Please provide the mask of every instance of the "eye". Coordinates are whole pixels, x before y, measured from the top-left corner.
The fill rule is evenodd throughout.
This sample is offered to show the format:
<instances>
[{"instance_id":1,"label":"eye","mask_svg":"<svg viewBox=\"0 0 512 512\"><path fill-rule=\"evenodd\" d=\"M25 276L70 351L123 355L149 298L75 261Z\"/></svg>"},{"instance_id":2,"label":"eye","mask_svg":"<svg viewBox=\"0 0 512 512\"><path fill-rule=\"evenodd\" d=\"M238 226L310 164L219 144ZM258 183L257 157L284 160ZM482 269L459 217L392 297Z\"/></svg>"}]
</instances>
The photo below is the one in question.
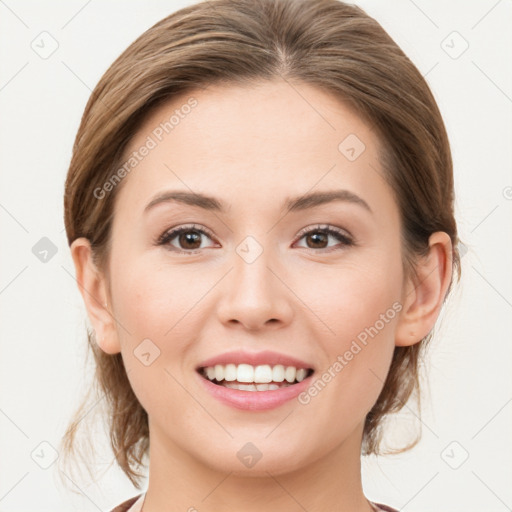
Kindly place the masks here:
<instances>
[{"instance_id":1,"label":"eye","mask_svg":"<svg viewBox=\"0 0 512 512\"><path fill-rule=\"evenodd\" d=\"M157 245L167 245L171 250L175 250L179 252L192 253L197 252L205 247L201 247L201 236L206 236L211 238L212 236L207 230L200 228L195 225L184 226L164 232L157 241ZM172 242L175 238L179 245L177 248Z\"/></svg>"},{"instance_id":2,"label":"eye","mask_svg":"<svg viewBox=\"0 0 512 512\"><path fill-rule=\"evenodd\" d=\"M165 245L171 250L189 254L193 254L198 252L206 247L201 247L201 237L205 236L211 239L215 237L207 230L196 225L190 225L188 226L183 226L164 232L159 238L156 243L158 245ZM354 240L344 231L329 225L323 226L319 225L312 228L307 228L299 233L298 240L306 239L307 243L312 243L314 247L305 247L314 250L319 250L323 252L330 252L334 250L339 249L339 245L343 247L355 245ZM328 243L329 237L334 238L340 242L338 247L334 246L329 247ZM175 240L178 246L173 243Z\"/></svg>"},{"instance_id":3,"label":"eye","mask_svg":"<svg viewBox=\"0 0 512 512\"><path fill-rule=\"evenodd\" d=\"M313 247L306 247L314 250L318 249L319 250L327 249L322 252L329 252L336 250L336 246L332 247L327 246L329 237L332 237L336 239L340 242L342 247L355 245L353 239L345 232L337 228L328 225L324 226L318 225L318 226L304 230L299 233L299 240L305 238L307 242L313 243Z\"/></svg>"}]
</instances>

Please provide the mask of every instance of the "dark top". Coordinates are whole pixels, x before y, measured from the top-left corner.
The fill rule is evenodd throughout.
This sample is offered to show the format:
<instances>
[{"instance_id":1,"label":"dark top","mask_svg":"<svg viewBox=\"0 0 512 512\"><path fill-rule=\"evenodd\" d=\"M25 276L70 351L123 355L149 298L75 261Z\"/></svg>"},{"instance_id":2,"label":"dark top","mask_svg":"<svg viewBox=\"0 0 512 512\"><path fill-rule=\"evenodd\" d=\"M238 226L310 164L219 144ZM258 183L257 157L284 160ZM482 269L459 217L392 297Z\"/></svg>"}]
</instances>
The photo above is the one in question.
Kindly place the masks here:
<instances>
[{"instance_id":1,"label":"dark top","mask_svg":"<svg viewBox=\"0 0 512 512\"><path fill-rule=\"evenodd\" d=\"M125 501L110 511L112 512L130 512L130 509L140 497L143 493L140 494ZM386 505L381 504L377 503L371 502L376 508L376 511L389 512L398 512L397 510Z\"/></svg>"}]
</instances>

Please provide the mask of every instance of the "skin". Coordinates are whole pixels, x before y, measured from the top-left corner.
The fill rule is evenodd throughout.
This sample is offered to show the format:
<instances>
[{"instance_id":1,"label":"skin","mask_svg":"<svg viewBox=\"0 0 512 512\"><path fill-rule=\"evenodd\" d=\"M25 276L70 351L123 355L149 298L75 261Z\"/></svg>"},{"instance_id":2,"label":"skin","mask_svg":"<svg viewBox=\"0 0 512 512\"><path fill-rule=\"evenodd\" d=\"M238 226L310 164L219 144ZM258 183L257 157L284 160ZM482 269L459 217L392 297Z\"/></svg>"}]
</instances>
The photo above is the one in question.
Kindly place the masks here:
<instances>
[{"instance_id":1,"label":"skin","mask_svg":"<svg viewBox=\"0 0 512 512\"><path fill-rule=\"evenodd\" d=\"M112 248L107 275L93 265L88 240L78 238L71 246L79 287L102 350L110 354L121 352L133 390L149 416L151 446L148 489L143 511L173 510L229 511L296 510L353 512L372 510L361 487L360 454L364 418L377 399L388 371L394 347L415 344L431 331L439 314L451 276L451 240L445 232L432 234L429 255L417 263L418 280L406 279L402 269L399 210L378 161L379 138L352 110L328 93L305 84L290 85L280 80L244 86L214 86L191 92L160 107L142 124L125 154L142 147L148 135L192 96L199 104L124 178L116 200ZM308 361L321 374L349 349L353 340L398 301L402 310L305 406L295 399L268 411L243 411L220 403L204 391L194 369L203 360L236 348L277 351ZM287 197L340 189L347 189L366 201L373 212L351 202L339 201L287 214L282 208ZM174 202L162 203L144 214L145 205L165 189L206 193L226 203L225 214ZM168 229L193 223L212 232L193 243L177 236L165 248L154 241ZM355 245L345 245L332 235L315 242L310 236L297 237L303 228L315 230L317 224L335 226L354 238ZM355 134L367 147L357 159L351 162L337 148L349 134ZM236 253L237 246L250 234L264 250L250 265ZM147 367L134 354L135 348L147 337L160 349L160 355ZM245 467L235 455L249 441L263 454L252 468ZM201 247L194 255L172 251L169 246L186 251Z\"/></svg>"}]
</instances>

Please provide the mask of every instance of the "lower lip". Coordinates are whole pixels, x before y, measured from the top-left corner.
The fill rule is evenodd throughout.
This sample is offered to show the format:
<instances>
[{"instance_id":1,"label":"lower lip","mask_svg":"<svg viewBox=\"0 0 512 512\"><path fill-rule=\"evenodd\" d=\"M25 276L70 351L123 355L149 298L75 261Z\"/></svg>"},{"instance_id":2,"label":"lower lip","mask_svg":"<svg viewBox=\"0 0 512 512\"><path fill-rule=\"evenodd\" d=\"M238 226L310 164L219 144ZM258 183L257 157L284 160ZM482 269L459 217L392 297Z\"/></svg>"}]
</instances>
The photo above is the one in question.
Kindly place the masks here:
<instances>
[{"instance_id":1,"label":"lower lip","mask_svg":"<svg viewBox=\"0 0 512 512\"><path fill-rule=\"evenodd\" d=\"M259 411L272 409L280 406L296 397L310 385L313 374L298 383L275 390L263 391L247 391L228 388L214 383L198 374L199 379L201 380L206 390L215 398L225 404L238 409Z\"/></svg>"}]
</instances>

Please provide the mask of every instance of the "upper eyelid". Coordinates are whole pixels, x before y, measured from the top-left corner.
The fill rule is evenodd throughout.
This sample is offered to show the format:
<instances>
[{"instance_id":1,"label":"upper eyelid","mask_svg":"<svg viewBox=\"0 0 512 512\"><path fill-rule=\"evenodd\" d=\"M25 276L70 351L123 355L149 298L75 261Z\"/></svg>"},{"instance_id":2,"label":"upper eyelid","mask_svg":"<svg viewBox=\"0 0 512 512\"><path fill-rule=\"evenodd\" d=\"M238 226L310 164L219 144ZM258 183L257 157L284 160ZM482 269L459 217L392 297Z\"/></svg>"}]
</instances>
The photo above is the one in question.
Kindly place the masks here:
<instances>
[{"instance_id":1,"label":"upper eyelid","mask_svg":"<svg viewBox=\"0 0 512 512\"><path fill-rule=\"evenodd\" d=\"M211 231L207 228L193 224L189 225L186 224L182 225L178 225L174 227L168 229L163 232L158 238L158 243L168 237L174 238L178 232L183 231L196 231L206 235L215 240L216 238Z\"/></svg>"},{"instance_id":2,"label":"upper eyelid","mask_svg":"<svg viewBox=\"0 0 512 512\"><path fill-rule=\"evenodd\" d=\"M352 239L354 237L347 230L330 224L317 224L315 225L306 227L300 230L296 237L301 238L305 234L315 230L320 231L333 231L339 234L347 237Z\"/></svg>"}]
</instances>

